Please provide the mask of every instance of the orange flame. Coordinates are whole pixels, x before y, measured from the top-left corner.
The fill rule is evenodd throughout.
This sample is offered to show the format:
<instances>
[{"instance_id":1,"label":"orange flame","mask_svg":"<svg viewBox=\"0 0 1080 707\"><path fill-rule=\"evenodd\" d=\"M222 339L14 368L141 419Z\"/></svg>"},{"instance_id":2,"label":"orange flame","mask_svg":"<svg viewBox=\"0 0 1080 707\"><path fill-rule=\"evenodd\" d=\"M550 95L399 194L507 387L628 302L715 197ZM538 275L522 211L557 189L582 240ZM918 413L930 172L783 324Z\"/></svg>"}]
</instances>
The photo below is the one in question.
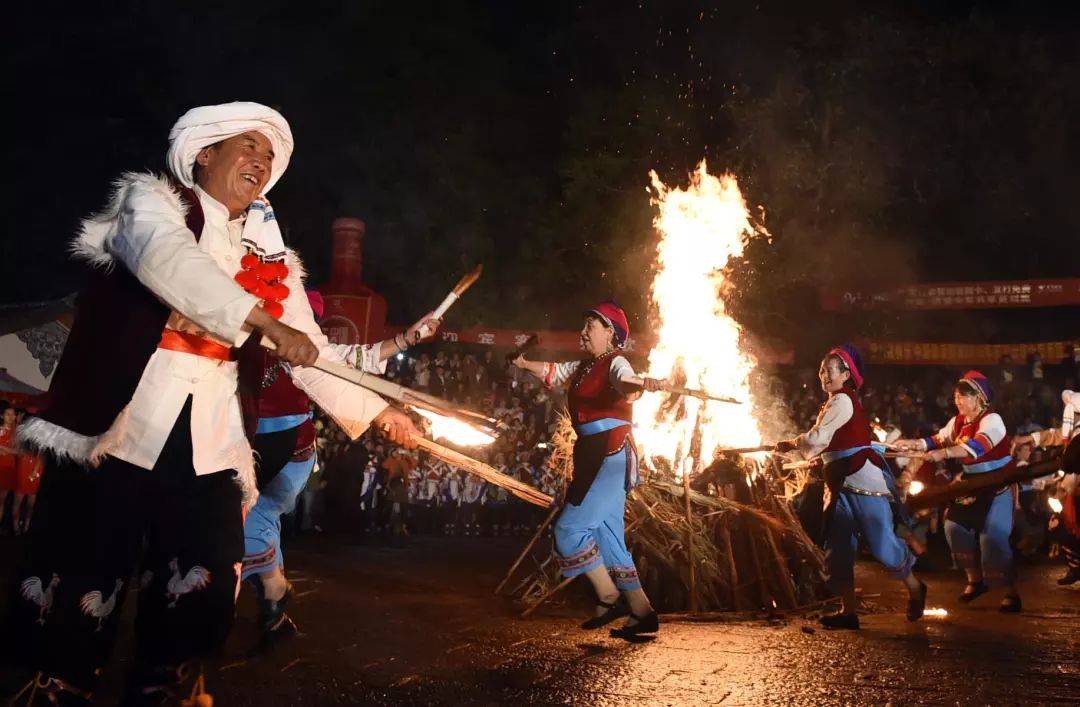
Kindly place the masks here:
<instances>
[{"instance_id":1,"label":"orange flame","mask_svg":"<svg viewBox=\"0 0 1080 707\"><path fill-rule=\"evenodd\" d=\"M443 439L460 446L482 446L496 441L494 436L462 421L451 417L438 414L419 408L412 409L430 422L432 438L436 440Z\"/></svg>"},{"instance_id":2,"label":"orange flame","mask_svg":"<svg viewBox=\"0 0 1080 707\"><path fill-rule=\"evenodd\" d=\"M711 176L702 160L685 189L665 186L654 171L650 173L654 195L651 201L659 210L653 224L661 238L657 246L657 269L650 295L659 315L658 342L649 355L649 377L669 378L679 369L685 374L687 386L745 401L746 405L733 405L685 397L671 409L661 409L668 396L647 394L635 403L636 435L646 461L664 458L679 477L684 471L692 472L711 462L718 447L756 446L762 442L760 425L753 415L749 376L757 361L740 347L741 329L727 313L722 293L726 285L723 271L731 257L741 255L747 241L758 233L751 221L750 214L733 175ZM700 452L691 453L695 429L700 429Z\"/></svg>"}]
</instances>

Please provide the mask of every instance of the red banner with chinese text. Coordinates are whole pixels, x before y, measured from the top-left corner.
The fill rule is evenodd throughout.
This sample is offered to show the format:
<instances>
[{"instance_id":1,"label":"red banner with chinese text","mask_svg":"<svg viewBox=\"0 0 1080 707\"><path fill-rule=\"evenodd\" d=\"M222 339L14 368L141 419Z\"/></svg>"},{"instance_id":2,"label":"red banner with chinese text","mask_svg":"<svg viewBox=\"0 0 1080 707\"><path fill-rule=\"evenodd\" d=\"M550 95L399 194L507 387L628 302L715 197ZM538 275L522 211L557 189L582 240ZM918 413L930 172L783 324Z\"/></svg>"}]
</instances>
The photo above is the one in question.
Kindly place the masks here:
<instances>
[{"instance_id":1,"label":"red banner with chinese text","mask_svg":"<svg viewBox=\"0 0 1080 707\"><path fill-rule=\"evenodd\" d=\"M1065 356L1065 346L1073 342L1047 342L1012 344L972 344L865 340L860 347L867 363L876 364L921 365L953 365L974 366L997 365L1002 356L1010 355L1015 363L1023 363L1029 354L1038 352L1045 363L1056 364Z\"/></svg>"},{"instance_id":2,"label":"red banner with chinese text","mask_svg":"<svg viewBox=\"0 0 1080 707\"><path fill-rule=\"evenodd\" d=\"M826 311L846 311L876 309L934 310L939 309L976 309L1061 306L1080 305L1080 279L1054 279L960 282L914 284L881 291L825 290L821 292L821 308Z\"/></svg>"}]
</instances>

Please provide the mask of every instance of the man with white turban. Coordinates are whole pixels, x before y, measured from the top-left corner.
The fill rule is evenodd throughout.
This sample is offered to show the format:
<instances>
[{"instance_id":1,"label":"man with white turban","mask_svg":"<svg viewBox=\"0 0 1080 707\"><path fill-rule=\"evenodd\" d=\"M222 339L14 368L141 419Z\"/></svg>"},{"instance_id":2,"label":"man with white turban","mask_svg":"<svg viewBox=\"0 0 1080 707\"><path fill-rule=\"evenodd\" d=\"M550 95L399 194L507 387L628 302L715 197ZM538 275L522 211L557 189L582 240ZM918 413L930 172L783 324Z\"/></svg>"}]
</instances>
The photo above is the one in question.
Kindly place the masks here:
<instances>
[{"instance_id":1,"label":"man with white turban","mask_svg":"<svg viewBox=\"0 0 1080 707\"><path fill-rule=\"evenodd\" d=\"M113 645L127 580L140 569L135 661L124 705L162 704L189 670L190 660L219 648L230 628L244 547L243 512L255 502L255 475L249 437L254 432L265 354L258 340L270 338L297 386L355 439L373 423L395 442L406 443L415 430L408 418L377 396L309 367L320 357L356 365L360 357L354 347L331 346L313 319L295 256L284 247L275 216L264 196L283 174L294 146L288 123L277 111L252 102L195 108L181 117L170 133L169 176L123 174L107 209L85 221L71 249L92 268L62 357L40 413L20 427L20 442L49 454L38 506L17 581L16 627L39 679L34 704L87 705Z\"/></svg>"}]
</instances>

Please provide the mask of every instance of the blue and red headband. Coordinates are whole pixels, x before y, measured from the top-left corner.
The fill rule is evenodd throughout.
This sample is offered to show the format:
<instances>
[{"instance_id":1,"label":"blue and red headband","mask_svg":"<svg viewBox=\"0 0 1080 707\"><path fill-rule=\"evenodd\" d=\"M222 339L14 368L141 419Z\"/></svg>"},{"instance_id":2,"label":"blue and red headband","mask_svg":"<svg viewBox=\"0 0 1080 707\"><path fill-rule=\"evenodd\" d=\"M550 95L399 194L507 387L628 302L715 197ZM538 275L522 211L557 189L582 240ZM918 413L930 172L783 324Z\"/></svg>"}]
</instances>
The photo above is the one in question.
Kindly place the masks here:
<instances>
[{"instance_id":1,"label":"blue and red headband","mask_svg":"<svg viewBox=\"0 0 1080 707\"><path fill-rule=\"evenodd\" d=\"M981 372L974 370L968 370L959 380L957 385L965 387L969 389L976 395L983 399L985 405L989 405L993 398L993 391L989 381Z\"/></svg>"},{"instance_id":2,"label":"blue and red headband","mask_svg":"<svg viewBox=\"0 0 1080 707\"><path fill-rule=\"evenodd\" d=\"M835 356L841 360L845 365L857 390L863 386L864 382L862 371L862 361L861 356L856 348L850 345L841 345L830 350L828 356Z\"/></svg>"},{"instance_id":3,"label":"blue and red headband","mask_svg":"<svg viewBox=\"0 0 1080 707\"><path fill-rule=\"evenodd\" d=\"M614 330L614 342L620 349L624 346L629 334L629 326L625 311L618 305L610 300L597 305L584 313L585 316L594 316Z\"/></svg>"}]
</instances>

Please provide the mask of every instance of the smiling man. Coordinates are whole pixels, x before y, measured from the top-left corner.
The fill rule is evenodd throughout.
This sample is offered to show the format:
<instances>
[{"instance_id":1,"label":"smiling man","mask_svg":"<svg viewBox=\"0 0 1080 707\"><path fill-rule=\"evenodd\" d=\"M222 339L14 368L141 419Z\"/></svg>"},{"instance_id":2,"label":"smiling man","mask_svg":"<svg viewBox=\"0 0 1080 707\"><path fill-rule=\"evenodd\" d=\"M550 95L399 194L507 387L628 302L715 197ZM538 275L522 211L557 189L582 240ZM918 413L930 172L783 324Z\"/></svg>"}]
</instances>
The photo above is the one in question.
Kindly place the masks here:
<instances>
[{"instance_id":1,"label":"smiling man","mask_svg":"<svg viewBox=\"0 0 1080 707\"><path fill-rule=\"evenodd\" d=\"M50 453L34 524L18 576L16 622L33 668L40 672L34 704L87 705L112 647L128 579L139 569L136 659L124 705L163 704L190 668L190 659L219 648L230 628L244 547L243 510L255 503L255 470L248 436L254 433L267 354L258 339L269 337L297 386L356 438L373 423L401 444L416 430L408 419L375 395L309 367L319 356L357 365L357 351L329 344L314 321L295 255L285 249L274 213L264 196L286 170L294 142L288 125L279 112L252 102L195 108L181 117L170 133L169 176L123 174L107 209L85 221L72 250L93 268L45 405L20 430L20 442Z\"/></svg>"}]
</instances>

